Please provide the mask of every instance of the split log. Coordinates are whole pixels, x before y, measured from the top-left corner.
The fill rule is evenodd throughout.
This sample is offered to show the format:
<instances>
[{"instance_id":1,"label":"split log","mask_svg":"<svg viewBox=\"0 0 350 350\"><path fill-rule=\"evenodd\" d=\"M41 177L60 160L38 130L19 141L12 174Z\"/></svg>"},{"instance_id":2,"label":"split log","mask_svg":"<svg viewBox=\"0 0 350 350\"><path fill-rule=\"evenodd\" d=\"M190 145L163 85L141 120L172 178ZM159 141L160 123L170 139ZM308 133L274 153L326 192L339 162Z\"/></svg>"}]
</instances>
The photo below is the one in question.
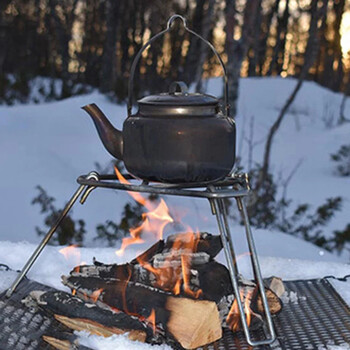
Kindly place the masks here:
<instances>
[{"instance_id":1,"label":"split log","mask_svg":"<svg viewBox=\"0 0 350 350\"><path fill-rule=\"evenodd\" d=\"M41 291L32 291L30 296L39 306L53 313L56 319L71 329L80 331L85 330L92 334L101 335L107 337L116 334L121 334L128 333L129 340L137 340L143 342L152 338L153 334L152 329L135 317L126 314L120 311L116 312L98 307L94 304L85 302L79 298L62 291L43 292Z\"/></svg>"},{"instance_id":2,"label":"split log","mask_svg":"<svg viewBox=\"0 0 350 350\"><path fill-rule=\"evenodd\" d=\"M59 334L52 335L52 334L48 335L44 335L42 336L43 340L49 344L54 348L60 350L70 350L74 349L79 350L92 350L89 348L79 344L76 336L72 334L59 333Z\"/></svg>"},{"instance_id":3,"label":"split log","mask_svg":"<svg viewBox=\"0 0 350 350\"><path fill-rule=\"evenodd\" d=\"M116 308L129 314L138 315L146 319L150 319L154 317L155 324L169 334L186 349L191 349L199 347L215 341L221 338L222 334L221 324L217 307L214 302L202 300L195 300L187 298L178 298L154 288L147 287L138 283L115 280L110 280L106 281L102 279L94 277L89 277L81 278L72 276L68 277L62 276L63 283L76 292L78 296L89 298L96 297L96 292L101 291L96 299L97 304L101 303L114 309Z\"/></svg>"},{"instance_id":4,"label":"split log","mask_svg":"<svg viewBox=\"0 0 350 350\"><path fill-rule=\"evenodd\" d=\"M60 350L69 350L75 347L75 344L72 344L69 340L65 339L60 339L50 336L44 336L46 335L42 336L43 340L49 344L54 348Z\"/></svg>"},{"instance_id":5,"label":"split log","mask_svg":"<svg viewBox=\"0 0 350 350\"><path fill-rule=\"evenodd\" d=\"M278 297L281 297L285 292L286 291L282 280L281 278L273 276L265 280L264 281L264 285L269 289L275 293Z\"/></svg>"},{"instance_id":6,"label":"split log","mask_svg":"<svg viewBox=\"0 0 350 350\"><path fill-rule=\"evenodd\" d=\"M264 308L263 307L262 300L259 289L255 283L244 279L240 276L239 280L240 290L240 298L245 312L246 318L250 320L250 328L254 330L260 327L263 323ZM222 298L218 304L220 315L222 322L222 326L230 328L236 331L241 329L240 314L238 309L238 305L235 299L235 296L231 294ZM269 288L265 287L265 292L269 308L272 315L279 313L282 309L282 303L279 297Z\"/></svg>"}]
</instances>

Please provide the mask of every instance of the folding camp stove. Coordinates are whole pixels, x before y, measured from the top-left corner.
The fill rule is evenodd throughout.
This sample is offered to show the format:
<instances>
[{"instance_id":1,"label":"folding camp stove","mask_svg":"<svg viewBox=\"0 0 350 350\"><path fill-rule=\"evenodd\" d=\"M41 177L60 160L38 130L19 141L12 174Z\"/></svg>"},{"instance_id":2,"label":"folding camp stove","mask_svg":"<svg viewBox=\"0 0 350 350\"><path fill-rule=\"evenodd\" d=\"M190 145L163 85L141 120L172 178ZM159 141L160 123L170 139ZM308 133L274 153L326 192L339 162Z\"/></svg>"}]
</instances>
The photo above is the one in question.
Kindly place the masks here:
<instances>
[{"instance_id":1,"label":"folding camp stove","mask_svg":"<svg viewBox=\"0 0 350 350\"><path fill-rule=\"evenodd\" d=\"M250 226L245 200L250 190L247 174L235 174L220 181L208 183L192 183L178 184L156 183L137 180L128 174L123 176L129 183L121 183L115 175L100 175L96 172L91 172L87 175L81 176L77 179L79 187L66 205L60 216L33 253L12 285L8 290L6 295L10 297L49 241L52 236L62 221L78 199L82 205L95 188L107 188L117 190L129 191L163 195L203 198L208 199L213 214L216 218L231 280L235 297L237 301L242 326L247 343L252 346L259 346L273 343L276 338L272 320L265 292L256 249ZM227 216L227 208L225 204L225 199L234 198L243 221L250 255L252 268L264 308L266 321L264 325L267 329L258 340L252 336L247 323L240 295L238 283L239 272Z\"/></svg>"}]
</instances>

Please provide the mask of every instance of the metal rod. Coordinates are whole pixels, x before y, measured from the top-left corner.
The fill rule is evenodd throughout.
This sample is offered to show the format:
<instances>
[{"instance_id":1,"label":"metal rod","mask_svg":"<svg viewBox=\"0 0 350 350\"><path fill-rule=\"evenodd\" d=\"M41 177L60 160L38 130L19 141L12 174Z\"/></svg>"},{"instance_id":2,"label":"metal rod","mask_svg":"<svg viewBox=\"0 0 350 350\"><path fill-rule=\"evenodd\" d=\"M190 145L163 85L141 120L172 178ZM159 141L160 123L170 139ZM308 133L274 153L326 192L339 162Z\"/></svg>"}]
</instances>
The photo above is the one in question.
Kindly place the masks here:
<instances>
[{"instance_id":1,"label":"metal rod","mask_svg":"<svg viewBox=\"0 0 350 350\"><path fill-rule=\"evenodd\" d=\"M219 204L221 204L222 215L225 227L225 230L227 234L227 239L229 246L233 262L236 268L236 269L238 273L238 269L237 262L235 256L236 256L235 253L233 246L232 237L231 239L231 234L227 218L227 213L225 203L224 204L224 199L220 199L219 202Z\"/></svg>"},{"instance_id":2,"label":"metal rod","mask_svg":"<svg viewBox=\"0 0 350 350\"><path fill-rule=\"evenodd\" d=\"M215 208L215 214L216 216L224 251L232 284L234 295L236 299L239 311L242 324L243 330L245 334L248 344L252 343L246 318L240 295L238 280L238 270L236 262L236 258L234 252L231 248L229 233L227 232L226 227L220 208L219 199L210 199Z\"/></svg>"},{"instance_id":3,"label":"metal rod","mask_svg":"<svg viewBox=\"0 0 350 350\"><path fill-rule=\"evenodd\" d=\"M6 297L11 297L11 296L19 284L26 275L32 266L55 232L59 226L62 221L66 216L77 200L82 193L86 186L87 185L80 185L69 201L64 208L61 214L54 224L50 229L43 239L32 254L22 269L11 286L6 293ZM96 181L98 180L98 173L94 172L90 172L87 177ZM85 201L90 192L91 193L92 189L86 193L84 199Z\"/></svg>"},{"instance_id":4,"label":"metal rod","mask_svg":"<svg viewBox=\"0 0 350 350\"><path fill-rule=\"evenodd\" d=\"M62 213L55 223L50 229L46 235L30 257L15 280L9 289L7 290L6 295L9 299L19 284L25 276L49 241L56 230L69 211L72 207L83 191L86 185L80 185L79 187L65 207L62 212Z\"/></svg>"},{"instance_id":5,"label":"metal rod","mask_svg":"<svg viewBox=\"0 0 350 350\"><path fill-rule=\"evenodd\" d=\"M211 192L206 189L199 191L201 190L182 189L178 187L173 188L164 186L155 186L140 184L142 185L125 184L118 182L99 181L89 180L84 176L80 176L76 181L80 184L95 187L109 188L136 192L151 193L166 195L184 196L202 198L229 198L246 196L250 192L246 189L239 190L227 189L220 189L219 191Z\"/></svg>"},{"instance_id":6,"label":"metal rod","mask_svg":"<svg viewBox=\"0 0 350 350\"><path fill-rule=\"evenodd\" d=\"M271 315L269 308L267 299L264 287L263 280L258 259L257 252L252 234L247 211L245 203L243 199L237 196L236 200L241 213L245 228L247 240L248 245L250 253L254 275L260 292L267 322L269 334L265 340L261 341L251 341L247 336L247 342L252 346L256 346L266 344L270 344L274 342L276 338L276 334L275 333Z\"/></svg>"}]
</instances>

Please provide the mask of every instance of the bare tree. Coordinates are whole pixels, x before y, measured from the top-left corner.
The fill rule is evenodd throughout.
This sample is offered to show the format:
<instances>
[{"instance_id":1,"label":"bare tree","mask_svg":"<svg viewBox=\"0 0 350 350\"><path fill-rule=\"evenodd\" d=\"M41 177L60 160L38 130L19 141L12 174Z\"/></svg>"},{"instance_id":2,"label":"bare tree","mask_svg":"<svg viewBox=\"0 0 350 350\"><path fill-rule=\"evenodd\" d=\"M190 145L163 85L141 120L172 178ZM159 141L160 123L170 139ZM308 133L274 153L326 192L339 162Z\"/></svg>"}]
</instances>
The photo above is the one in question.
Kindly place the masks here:
<instances>
[{"instance_id":1,"label":"bare tree","mask_svg":"<svg viewBox=\"0 0 350 350\"><path fill-rule=\"evenodd\" d=\"M113 90L114 85L115 81L116 69L116 49L117 39L118 11L120 6L119 2L112 0L106 0L105 6L106 26L106 36L102 60L101 72L101 76L100 91L105 93Z\"/></svg>"},{"instance_id":2,"label":"bare tree","mask_svg":"<svg viewBox=\"0 0 350 350\"><path fill-rule=\"evenodd\" d=\"M0 1L0 48L1 46L0 55L0 76L3 72L3 65L6 55L7 50L5 49L7 48L6 41L6 37L7 27L5 19L3 15L4 10L5 10L11 1L11 0Z\"/></svg>"},{"instance_id":3,"label":"bare tree","mask_svg":"<svg viewBox=\"0 0 350 350\"><path fill-rule=\"evenodd\" d=\"M69 74L69 63L70 59L69 48L69 43L72 37L72 29L75 18L75 10L79 0L67 0L60 2L57 0L49 0L50 12L52 19L52 23L58 42L61 61L61 75L63 83L62 87L61 98L67 97L70 94L68 86Z\"/></svg>"},{"instance_id":4,"label":"bare tree","mask_svg":"<svg viewBox=\"0 0 350 350\"><path fill-rule=\"evenodd\" d=\"M196 82L196 91L201 92L202 88L202 81L203 65L207 56L208 52L208 46L202 41L200 41L199 46L199 50L197 54L197 65L196 70L195 77L194 81ZM209 39L209 34L212 27L214 14L214 10L215 0L208 0L207 9L205 16L203 17L201 34L204 39L207 40Z\"/></svg>"},{"instance_id":5,"label":"bare tree","mask_svg":"<svg viewBox=\"0 0 350 350\"><path fill-rule=\"evenodd\" d=\"M226 0L225 16L226 20L226 41L225 43L227 55L227 67L229 82L229 102L231 106L231 112L234 117L237 112L237 104L239 89L239 80L241 71L242 63L247 54L248 49L252 42L254 37L255 22L262 0L251 0L247 1L245 7L243 15L243 22L240 39L236 40L234 37L235 29L237 25L236 14L237 13L235 0Z\"/></svg>"},{"instance_id":6,"label":"bare tree","mask_svg":"<svg viewBox=\"0 0 350 350\"><path fill-rule=\"evenodd\" d=\"M280 74L282 70L284 55L285 51L286 37L288 30L288 24L290 12L289 9L289 0L285 0L285 7L282 16L278 18L277 30L276 37L276 44L275 44L268 72L268 75L271 75L275 70L277 74ZM278 7L277 10L278 12Z\"/></svg>"},{"instance_id":7,"label":"bare tree","mask_svg":"<svg viewBox=\"0 0 350 350\"><path fill-rule=\"evenodd\" d=\"M303 67L298 80L291 94L282 108L277 118L269 130L265 145L265 149L263 158L263 162L255 188L255 193L259 193L260 189L264 185L268 175L271 151L274 138L285 116L296 97L305 79L317 56L319 41L318 31L319 27L319 22L323 22L327 8L328 0L321 0L322 6L318 7L319 0L312 0L310 11L311 15L309 30L309 36L305 54L305 59ZM254 202L257 201L253 199L251 209L254 213Z\"/></svg>"},{"instance_id":8,"label":"bare tree","mask_svg":"<svg viewBox=\"0 0 350 350\"><path fill-rule=\"evenodd\" d=\"M346 122L350 122L350 120L345 117L345 107L347 99L350 95L350 72L348 72L346 81L345 90L341 101L340 108L340 112L338 124L342 124Z\"/></svg>"}]
</instances>

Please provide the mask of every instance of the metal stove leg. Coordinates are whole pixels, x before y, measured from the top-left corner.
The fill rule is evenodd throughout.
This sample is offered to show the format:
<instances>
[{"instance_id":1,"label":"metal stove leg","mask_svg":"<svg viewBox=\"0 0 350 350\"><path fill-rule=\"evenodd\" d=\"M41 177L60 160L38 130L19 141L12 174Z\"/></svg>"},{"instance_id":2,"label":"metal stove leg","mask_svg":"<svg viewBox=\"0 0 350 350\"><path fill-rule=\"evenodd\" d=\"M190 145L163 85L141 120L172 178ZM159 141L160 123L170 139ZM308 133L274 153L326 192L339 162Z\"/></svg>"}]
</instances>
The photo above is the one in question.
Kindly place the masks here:
<instances>
[{"instance_id":1,"label":"metal stove leg","mask_svg":"<svg viewBox=\"0 0 350 350\"><path fill-rule=\"evenodd\" d=\"M253 263L253 269L259 288L261 294L270 334L266 339L258 341L253 341L251 338L248 325L246 319L244 310L240 296L238 281L238 269L229 227L226 212L226 208L223 199L210 199L213 211L216 216L219 229L232 284L235 297L236 298L242 325L248 344L252 346L255 346L271 344L275 339L275 334L270 313L268 308L266 295L264 290L258 261L256 251L250 229L247 213L243 202L240 198L239 202L237 201L240 211L244 209L243 219L245 224L248 243Z\"/></svg>"},{"instance_id":2,"label":"metal stove leg","mask_svg":"<svg viewBox=\"0 0 350 350\"><path fill-rule=\"evenodd\" d=\"M270 335L270 339L268 336L267 338L270 344L276 339L276 336L268 304L261 272L256 249L250 226L249 219L245 203L244 198L240 197L236 197L238 208L240 210L245 227L246 234L248 246L250 251L253 270L256 282L259 288L260 293L267 322L268 328Z\"/></svg>"},{"instance_id":3,"label":"metal stove leg","mask_svg":"<svg viewBox=\"0 0 350 350\"><path fill-rule=\"evenodd\" d=\"M55 223L51 228L32 254L11 286L6 293L6 297L11 297L11 296L19 284L26 275L32 266L55 232L59 226L62 221L66 216L86 187L86 190L82 197L82 202L86 200L86 198L94 187L84 185L80 185L69 201L66 205L62 212L62 213ZM98 180L98 174L95 172L91 172L88 176L89 179L93 179Z\"/></svg>"}]
</instances>

